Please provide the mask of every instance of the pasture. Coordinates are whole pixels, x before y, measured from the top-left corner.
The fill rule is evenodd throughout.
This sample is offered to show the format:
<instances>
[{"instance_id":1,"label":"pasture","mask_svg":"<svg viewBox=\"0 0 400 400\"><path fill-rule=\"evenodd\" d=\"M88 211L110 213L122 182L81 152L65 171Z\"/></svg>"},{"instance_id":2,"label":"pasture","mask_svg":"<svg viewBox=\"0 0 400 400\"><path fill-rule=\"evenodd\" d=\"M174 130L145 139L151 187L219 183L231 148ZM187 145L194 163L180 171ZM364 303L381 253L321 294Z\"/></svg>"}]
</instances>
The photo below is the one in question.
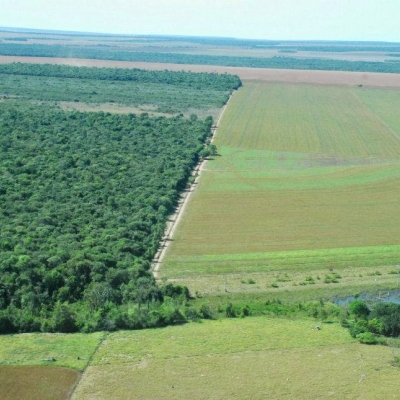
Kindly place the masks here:
<instances>
[{"instance_id":1,"label":"pasture","mask_svg":"<svg viewBox=\"0 0 400 400\"><path fill-rule=\"evenodd\" d=\"M392 357L389 347L360 345L353 340L345 329L336 324L324 324L320 331L315 329L315 321L311 319L295 320L261 317L242 319L228 319L217 321L208 321L154 330L111 333L99 348L90 367L86 370L72 398L76 400L84 399L177 398L213 399L230 398L240 399L251 398L258 399L267 398L396 398L398 394L398 370L390 365Z\"/></svg>"},{"instance_id":2,"label":"pasture","mask_svg":"<svg viewBox=\"0 0 400 400\"><path fill-rule=\"evenodd\" d=\"M222 286L216 281L239 274L238 279L245 279L253 274L301 274L297 280L292 280L291 285L299 284L312 273L315 281L332 271L338 271L345 277L352 278L352 285L372 284L368 268L382 268L379 277L384 274L388 286L396 283L396 265L400 263L400 216L397 211L400 194L400 117L397 111L400 104L400 92L395 90L280 84L248 83L234 95L221 123L215 140L220 156L207 163L195 193L179 226L160 272L164 276L189 285L193 292L207 288L208 293L218 292ZM266 288L274 282L273 277L264 279Z\"/></svg>"},{"instance_id":3,"label":"pasture","mask_svg":"<svg viewBox=\"0 0 400 400\"><path fill-rule=\"evenodd\" d=\"M50 365L55 366L72 368L80 371L85 368L99 343L105 334L100 332L91 334L31 333L8 335L0 335L0 366L32 366L37 365L46 366ZM56 361L50 361L53 357Z\"/></svg>"}]
</instances>

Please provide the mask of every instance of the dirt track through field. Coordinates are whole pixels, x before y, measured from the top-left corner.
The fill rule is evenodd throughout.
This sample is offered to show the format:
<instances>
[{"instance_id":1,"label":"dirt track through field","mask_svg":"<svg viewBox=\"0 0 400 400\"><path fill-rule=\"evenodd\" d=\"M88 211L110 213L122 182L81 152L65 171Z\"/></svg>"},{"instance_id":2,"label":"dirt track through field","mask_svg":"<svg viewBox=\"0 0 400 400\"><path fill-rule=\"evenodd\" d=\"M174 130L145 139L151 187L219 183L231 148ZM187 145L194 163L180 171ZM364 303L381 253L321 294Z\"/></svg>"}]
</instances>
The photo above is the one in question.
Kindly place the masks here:
<instances>
[{"instance_id":1,"label":"dirt track through field","mask_svg":"<svg viewBox=\"0 0 400 400\"><path fill-rule=\"evenodd\" d=\"M279 82L320 84L354 86L361 85L369 87L377 87L400 88L400 74L360 72L333 71L301 70L270 69L262 68L235 67L200 65L137 62L115 61L86 59L34 57L6 56L0 56L0 64L16 62L26 63L49 64L95 67L132 68L138 68L150 70L160 70L183 71L224 73L236 74L244 81Z\"/></svg>"},{"instance_id":2,"label":"dirt track through field","mask_svg":"<svg viewBox=\"0 0 400 400\"><path fill-rule=\"evenodd\" d=\"M170 216L162 239L160 243L159 248L154 258L152 268L154 277L159 279L159 271L166 253L172 242L174 233L186 209L188 203L198 183L201 173L204 169L207 159L203 160L197 165L192 174L196 178L192 184L188 189L184 191L178 203L178 207L174 214ZM211 138L212 143L214 139L220 122L229 103L230 97L225 105L222 109L215 125L217 127L213 129L213 134Z\"/></svg>"}]
</instances>

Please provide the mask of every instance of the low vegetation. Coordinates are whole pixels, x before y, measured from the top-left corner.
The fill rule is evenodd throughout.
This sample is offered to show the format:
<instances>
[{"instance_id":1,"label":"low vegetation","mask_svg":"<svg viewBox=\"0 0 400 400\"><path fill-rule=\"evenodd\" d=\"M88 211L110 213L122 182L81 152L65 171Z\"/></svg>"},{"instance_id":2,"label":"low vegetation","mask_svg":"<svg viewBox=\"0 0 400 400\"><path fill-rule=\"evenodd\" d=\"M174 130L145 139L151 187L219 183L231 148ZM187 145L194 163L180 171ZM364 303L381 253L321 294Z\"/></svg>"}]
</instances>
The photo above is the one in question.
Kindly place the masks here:
<instances>
[{"instance_id":1,"label":"low vegetation","mask_svg":"<svg viewBox=\"0 0 400 400\"><path fill-rule=\"evenodd\" d=\"M392 357L389 348L382 346L361 346L337 323L322 323L312 318L291 319L262 317L239 319L226 319L144 331L111 333L100 347L74 394L73 399L87 399L95 397L182 398L190 397L211 399L224 398L312 398L334 396L338 398L362 396L368 397L391 396L397 392L398 369L388 364Z\"/></svg>"},{"instance_id":2,"label":"low vegetation","mask_svg":"<svg viewBox=\"0 0 400 400\"><path fill-rule=\"evenodd\" d=\"M96 333L86 334L77 333L73 334L47 333L34 333L3 335L0 336L0 366L53 366L70 368L81 372L87 366L100 342L106 336L101 332Z\"/></svg>"}]
</instances>

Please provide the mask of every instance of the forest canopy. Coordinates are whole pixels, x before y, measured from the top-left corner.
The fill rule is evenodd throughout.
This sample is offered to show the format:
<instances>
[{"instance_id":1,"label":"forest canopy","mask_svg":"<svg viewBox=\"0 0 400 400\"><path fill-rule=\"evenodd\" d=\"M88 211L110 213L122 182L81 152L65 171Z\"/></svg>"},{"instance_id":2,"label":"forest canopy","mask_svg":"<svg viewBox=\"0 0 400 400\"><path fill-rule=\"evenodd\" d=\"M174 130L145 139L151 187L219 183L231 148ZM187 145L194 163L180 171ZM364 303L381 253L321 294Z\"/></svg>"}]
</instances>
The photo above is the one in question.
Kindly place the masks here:
<instances>
[{"instance_id":1,"label":"forest canopy","mask_svg":"<svg viewBox=\"0 0 400 400\"><path fill-rule=\"evenodd\" d=\"M151 261L158 247L168 216L175 208L181 191L185 188L207 140L211 133L212 117L201 120L193 114L189 119L180 115L170 118L131 114L125 115L100 112L66 112L49 103L42 104L15 98L0 102L0 252L0 332L57 331L65 332L157 326L184 321L186 317L176 309L175 301L185 301L189 295L187 289L169 284L157 287L149 270ZM67 86L75 69L61 68L70 78L63 77ZM86 69L81 75L92 75L100 71ZM227 94L238 84L234 78ZM175 81L184 81L181 73L177 73ZM221 87L225 85L226 76L221 76ZM161 72L162 77L175 77L174 73L165 75ZM41 67L32 66L33 71L40 71Z\"/></svg>"}]
</instances>

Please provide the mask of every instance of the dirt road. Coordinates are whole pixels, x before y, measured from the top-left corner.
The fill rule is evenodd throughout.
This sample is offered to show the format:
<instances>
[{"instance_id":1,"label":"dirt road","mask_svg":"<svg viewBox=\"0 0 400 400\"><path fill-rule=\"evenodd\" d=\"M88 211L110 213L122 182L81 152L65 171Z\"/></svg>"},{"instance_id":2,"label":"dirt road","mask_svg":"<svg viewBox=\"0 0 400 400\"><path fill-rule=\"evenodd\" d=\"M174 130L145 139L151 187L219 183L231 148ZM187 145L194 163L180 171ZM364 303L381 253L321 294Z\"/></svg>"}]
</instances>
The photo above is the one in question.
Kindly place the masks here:
<instances>
[{"instance_id":1,"label":"dirt road","mask_svg":"<svg viewBox=\"0 0 400 400\"><path fill-rule=\"evenodd\" d=\"M204 168L207 161L206 159L199 162L192 174L195 178L195 179L191 186L183 192L179 201L177 209L174 214L170 216L162 239L159 246L159 249L154 258L152 266L153 274L157 280L159 277L159 271L166 253L172 242L173 236L180 221L185 212L187 205L188 204L192 194L194 192L199 180L201 172ZM228 101L222 109L217 120L216 126L213 130L213 134L211 139L211 143L213 141L219 125L230 99Z\"/></svg>"}]
</instances>

